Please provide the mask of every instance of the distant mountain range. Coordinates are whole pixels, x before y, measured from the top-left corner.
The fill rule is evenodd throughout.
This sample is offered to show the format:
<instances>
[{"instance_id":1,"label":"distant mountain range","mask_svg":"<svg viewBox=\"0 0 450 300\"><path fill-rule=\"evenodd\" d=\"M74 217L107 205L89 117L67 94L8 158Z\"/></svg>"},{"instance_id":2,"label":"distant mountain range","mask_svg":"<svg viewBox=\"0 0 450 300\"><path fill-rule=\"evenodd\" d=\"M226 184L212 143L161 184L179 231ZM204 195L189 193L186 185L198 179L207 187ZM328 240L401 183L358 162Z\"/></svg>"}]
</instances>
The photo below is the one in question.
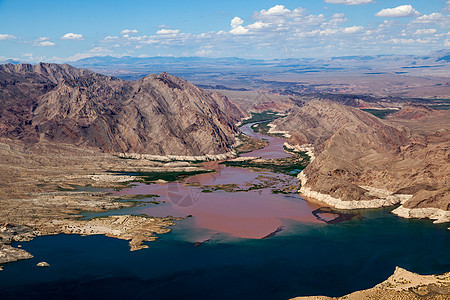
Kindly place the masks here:
<instances>
[{"instance_id":1,"label":"distant mountain range","mask_svg":"<svg viewBox=\"0 0 450 300\"><path fill-rule=\"evenodd\" d=\"M301 58L263 60L238 58L236 57L216 58L194 57L149 57L145 58L125 56L120 58L108 56L99 56L82 59L70 64L77 67L86 68L116 76L125 79L136 79L145 74L166 71L179 76L198 73L209 73L232 74L236 73L251 74L260 74L265 72L302 73L335 71L347 69L380 71L380 69L391 69L395 66L399 69L411 67L416 68L426 68L446 65L450 60L450 49L432 52L425 56L407 55L350 56L336 57L319 59Z\"/></svg>"},{"instance_id":2,"label":"distant mountain range","mask_svg":"<svg viewBox=\"0 0 450 300\"><path fill-rule=\"evenodd\" d=\"M86 66L131 65L143 66L145 65L149 66L161 64L209 64L213 63L218 66L227 66L236 64L240 65L244 63L248 66L271 66L275 65L282 66L293 66L292 63L305 64L324 63L334 61L355 61L359 62L364 61L380 61L385 62L400 61L413 63L424 62L430 63L443 62L449 62L450 50L441 50L432 52L427 55L420 56L416 55L396 55L356 56L344 56L318 59L310 58L297 58L264 60L252 59L247 59L235 57L212 58L202 57L136 57L126 56L122 57L102 56L98 56L82 59L70 64L77 66Z\"/></svg>"},{"instance_id":3,"label":"distant mountain range","mask_svg":"<svg viewBox=\"0 0 450 300\"><path fill-rule=\"evenodd\" d=\"M21 62L16 60L11 59L7 59L7 60L0 61L0 64L9 64L7 63L14 64L18 64Z\"/></svg>"}]
</instances>

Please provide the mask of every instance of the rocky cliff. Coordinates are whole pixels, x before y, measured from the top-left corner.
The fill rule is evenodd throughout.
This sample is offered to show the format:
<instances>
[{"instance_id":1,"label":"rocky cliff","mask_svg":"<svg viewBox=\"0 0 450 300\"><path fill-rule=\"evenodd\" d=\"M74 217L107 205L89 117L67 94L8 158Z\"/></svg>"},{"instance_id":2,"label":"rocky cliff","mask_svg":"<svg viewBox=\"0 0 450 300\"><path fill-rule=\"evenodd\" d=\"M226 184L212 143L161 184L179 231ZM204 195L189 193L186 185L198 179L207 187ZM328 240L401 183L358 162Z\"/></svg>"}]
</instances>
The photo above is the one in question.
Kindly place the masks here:
<instances>
[{"instance_id":1,"label":"rocky cliff","mask_svg":"<svg viewBox=\"0 0 450 300\"><path fill-rule=\"evenodd\" d=\"M292 136L288 141L289 144L299 146L307 144L313 146L315 158L299 177L302 182L301 191L304 195L343 209L377 207L402 204L395 212L404 217L429 217L441 221L450 220L450 192L448 178L450 178L450 122L447 113L416 106L407 106L386 120L382 120L360 110L328 101L314 101L299 109L287 117L274 122L278 129L289 131Z\"/></svg>"},{"instance_id":2,"label":"rocky cliff","mask_svg":"<svg viewBox=\"0 0 450 300\"><path fill-rule=\"evenodd\" d=\"M147 76L137 81L126 81L85 70L80 70L68 65L48 64L36 64L0 65L0 135L33 143L37 143L43 139L55 142L62 142L84 147L95 147L107 152L127 152L160 155L197 155L225 153L231 149L238 129L234 124L243 116L241 111L225 97L218 94L204 91L182 79L165 73Z\"/></svg>"}]
</instances>

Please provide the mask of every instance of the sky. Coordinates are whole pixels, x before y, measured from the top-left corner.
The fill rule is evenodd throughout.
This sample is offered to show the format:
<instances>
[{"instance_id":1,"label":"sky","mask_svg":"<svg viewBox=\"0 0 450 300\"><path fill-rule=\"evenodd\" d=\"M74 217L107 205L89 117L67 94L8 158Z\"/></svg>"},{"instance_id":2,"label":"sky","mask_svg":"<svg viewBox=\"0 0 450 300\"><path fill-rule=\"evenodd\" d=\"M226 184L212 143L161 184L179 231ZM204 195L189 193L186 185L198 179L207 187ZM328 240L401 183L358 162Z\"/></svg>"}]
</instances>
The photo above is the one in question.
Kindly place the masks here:
<instances>
[{"instance_id":1,"label":"sky","mask_svg":"<svg viewBox=\"0 0 450 300\"><path fill-rule=\"evenodd\" d=\"M229 0L225 1L203 0L127 0L38 0L0 0L0 60L11 59L30 62L69 62L94 56L135 57L170 56L235 57L262 59L287 58L314 58L351 55L414 54L422 55L432 51L450 48L450 0L284 0Z\"/></svg>"}]
</instances>

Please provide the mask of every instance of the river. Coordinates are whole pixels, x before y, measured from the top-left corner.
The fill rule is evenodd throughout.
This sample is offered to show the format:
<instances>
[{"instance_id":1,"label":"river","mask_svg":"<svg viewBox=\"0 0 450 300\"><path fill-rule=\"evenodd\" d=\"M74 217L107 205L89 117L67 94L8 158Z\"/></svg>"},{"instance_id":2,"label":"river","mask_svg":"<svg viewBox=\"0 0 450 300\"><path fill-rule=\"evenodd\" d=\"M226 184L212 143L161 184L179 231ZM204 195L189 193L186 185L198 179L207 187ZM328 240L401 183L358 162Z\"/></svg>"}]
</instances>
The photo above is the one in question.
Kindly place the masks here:
<instances>
[{"instance_id":1,"label":"river","mask_svg":"<svg viewBox=\"0 0 450 300\"><path fill-rule=\"evenodd\" d=\"M386 279L398 265L414 272L427 274L448 272L450 267L450 232L445 224L433 224L427 220L405 220L391 214L392 208L358 211L354 219L336 224L327 224L317 219L312 213L318 206L309 204L297 193L275 194L271 191L281 186L298 184L296 177L264 171L256 171L210 162L206 166L216 169L215 173L202 174L190 177L180 183L154 184L139 184L122 190L116 194L157 194L162 204L150 204L106 213L102 215L123 214L145 214L151 216L193 216L177 222L170 233L162 235L156 242L148 242L149 248L134 252L129 251L128 242L102 236L89 236L63 235L39 237L29 242L13 243L34 254L35 258L10 264L0 274L0 299L123 299L285 299L296 296L315 295L339 296L356 290L368 288ZM252 132L249 124L242 127L244 132L255 137L269 139L269 147L244 155L276 158L289 156L282 149L283 139L259 135ZM262 184L264 188L245 191L217 190L205 193L199 185L221 185L235 184L242 190ZM35 267L38 261L48 261L52 267L46 268ZM86 214L88 218L103 214Z\"/></svg>"}]
</instances>

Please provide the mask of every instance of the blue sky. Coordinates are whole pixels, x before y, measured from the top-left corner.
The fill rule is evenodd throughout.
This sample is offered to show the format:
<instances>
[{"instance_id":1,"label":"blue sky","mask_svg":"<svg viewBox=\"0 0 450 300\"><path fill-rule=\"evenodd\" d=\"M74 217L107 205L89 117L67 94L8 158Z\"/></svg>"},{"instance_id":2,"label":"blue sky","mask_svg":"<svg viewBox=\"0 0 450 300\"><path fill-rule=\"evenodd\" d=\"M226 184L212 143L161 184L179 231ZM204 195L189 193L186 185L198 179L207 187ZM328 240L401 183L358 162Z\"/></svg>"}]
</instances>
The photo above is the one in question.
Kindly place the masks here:
<instances>
[{"instance_id":1,"label":"blue sky","mask_svg":"<svg viewBox=\"0 0 450 300\"><path fill-rule=\"evenodd\" d=\"M323 57L346 55L365 55L398 53L403 54L424 54L433 50L450 48L450 1L446 0L283 0L278 1L258 0L223 1L189 0L127 1L111 0L107 1L83 0L62 1L48 0L0 0L0 60L8 58L34 62L40 61L63 62L94 56L188 56L260 58Z\"/></svg>"}]
</instances>

